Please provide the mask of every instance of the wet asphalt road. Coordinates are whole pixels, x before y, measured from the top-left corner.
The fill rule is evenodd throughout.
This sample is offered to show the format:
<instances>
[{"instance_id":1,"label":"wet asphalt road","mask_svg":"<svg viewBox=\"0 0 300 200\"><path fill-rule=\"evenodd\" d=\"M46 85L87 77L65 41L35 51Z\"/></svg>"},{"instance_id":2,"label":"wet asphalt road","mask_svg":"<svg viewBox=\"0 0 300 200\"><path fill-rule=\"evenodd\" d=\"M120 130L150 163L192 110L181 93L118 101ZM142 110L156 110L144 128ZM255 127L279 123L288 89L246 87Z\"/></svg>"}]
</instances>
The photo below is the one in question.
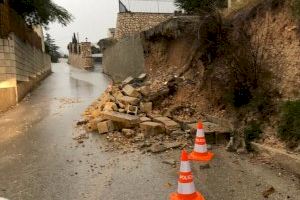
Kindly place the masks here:
<instances>
[{"instance_id":1,"label":"wet asphalt road","mask_svg":"<svg viewBox=\"0 0 300 200\"><path fill-rule=\"evenodd\" d=\"M85 108L105 90L109 82L108 78L101 74L99 68L94 72L88 72L70 67L65 63L53 64L53 73L27 98L15 108L0 116L0 196L15 200L78 200L82 199L101 200L157 200L168 199L169 193L176 190L177 169L161 162L170 158L178 160L180 152L176 150L157 155L149 155L136 152L123 155L117 152L105 151L106 142L105 137L93 134L81 145L71 138L81 133L75 126ZM193 169L197 189L201 191L207 200L242 200L263 199L262 192L271 187L275 187L275 193L270 195L269 199L280 200L286 199L299 200L300 196L299 178L281 170L260 164L252 164L247 156L241 157L224 151L224 147L214 147L216 157L208 169L200 170L198 164L193 163Z\"/></svg>"}]
</instances>

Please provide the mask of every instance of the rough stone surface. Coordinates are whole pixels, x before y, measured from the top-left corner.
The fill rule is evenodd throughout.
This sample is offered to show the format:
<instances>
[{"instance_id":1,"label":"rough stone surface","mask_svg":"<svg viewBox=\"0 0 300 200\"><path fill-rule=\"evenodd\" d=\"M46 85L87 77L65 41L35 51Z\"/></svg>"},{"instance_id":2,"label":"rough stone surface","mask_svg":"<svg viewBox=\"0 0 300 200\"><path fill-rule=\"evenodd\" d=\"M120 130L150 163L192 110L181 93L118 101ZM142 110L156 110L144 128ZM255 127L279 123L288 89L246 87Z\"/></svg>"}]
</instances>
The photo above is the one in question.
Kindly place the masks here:
<instances>
[{"instance_id":1,"label":"rough stone surface","mask_svg":"<svg viewBox=\"0 0 300 200\"><path fill-rule=\"evenodd\" d=\"M147 113L151 113L152 112L153 104L152 102L140 102L140 110L143 112Z\"/></svg>"},{"instance_id":2,"label":"rough stone surface","mask_svg":"<svg viewBox=\"0 0 300 200\"><path fill-rule=\"evenodd\" d=\"M107 102L105 105L103 110L106 111L117 111L118 109L117 105L115 103L111 102Z\"/></svg>"},{"instance_id":3,"label":"rough stone surface","mask_svg":"<svg viewBox=\"0 0 300 200\"><path fill-rule=\"evenodd\" d=\"M147 137L157 135L165 132L165 128L164 127L161 123L151 122L144 122L140 124L140 127L142 131L143 132L145 137Z\"/></svg>"},{"instance_id":4,"label":"rough stone surface","mask_svg":"<svg viewBox=\"0 0 300 200\"><path fill-rule=\"evenodd\" d=\"M126 78L122 83L124 85L132 83L134 80L134 78L130 76Z\"/></svg>"},{"instance_id":5,"label":"rough stone surface","mask_svg":"<svg viewBox=\"0 0 300 200\"><path fill-rule=\"evenodd\" d=\"M112 131L116 130L116 126L114 124L111 120L107 120L109 121L105 121L98 123L97 128L98 126L98 132L101 134L107 133Z\"/></svg>"},{"instance_id":6,"label":"rough stone surface","mask_svg":"<svg viewBox=\"0 0 300 200\"><path fill-rule=\"evenodd\" d=\"M125 137L129 138L134 136L135 135L135 131L131 129L122 129L122 132Z\"/></svg>"},{"instance_id":7,"label":"rough stone surface","mask_svg":"<svg viewBox=\"0 0 300 200\"><path fill-rule=\"evenodd\" d=\"M143 122L150 122L152 120L150 118L146 117L140 117L140 121Z\"/></svg>"},{"instance_id":8,"label":"rough stone surface","mask_svg":"<svg viewBox=\"0 0 300 200\"><path fill-rule=\"evenodd\" d=\"M106 112L102 112L101 115L103 118L104 119L111 120L113 121L122 123L125 127L130 127L135 125L139 123L140 121L138 116L135 116L127 114L111 111L104 111Z\"/></svg>"},{"instance_id":9,"label":"rough stone surface","mask_svg":"<svg viewBox=\"0 0 300 200\"><path fill-rule=\"evenodd\" d=\"M162 144L153 144L150 149L151 152L154 153L159 153L164 151L167 150L165 146Z\"/></svg>"},{"instance_id":10,"label":"rough stone surface","mask_svg":"<svg viewBox=\"0 0 300 200\"><path fill-rule=\"evenodd\" d=\"M164 143L164 146L168 149L170 149L177 148L182 146L182 143L180 142L167 142L169 143Z\"/></svg>"},{"instance_id":11,"label":"rough stone surface","mask_svg":"<svg viewBox=\"0 0 300 200\"><path fill-rule=\"evenodd\" d=\"M105 121L103 118L99 117L98 117L95 119L91 120L89 124L91 132L92 131L97 131L98 129L98 125L97 127L98 123Z\"/></svg>"},{"instance_id":12,"label":"rough stone surface","mask_svg":"<svg viewBox=\"0 0 300 200\"><path fill-rule=\"evenodd\" d=\"M148 86L143 86L139 88L139 92L144 96L148 96L150 93L150 87Z\"/></svg>"},{"instance_id":13,"label":"rough stone surface","mask_svg":"<svg viewBox=\"0 0 300 200\"><path fill-rule=\"evenodd\" d=\"M130 104L131 105L136 105L134 106L138 105L139 101L139 99L134 97L124 96L120 96L116 98L122 103L126 105Z\"/></svg>"},{"instance_id":14,"label":"rough stone surface","mask_svg":"<svg viewBox=\"0 0 300 200\"><path fill-rule=\"evenodd\" d=\"M133 87L131 85L127 84L127 86L126 84L122 90L125 94L131 97L133 97L137 98L141 96L139 92Z\"/></svg>"},{"instance_id":15,"label":"rough stone surface","mask_svg":"<svg viewBox=\"0 0 300 200\"><path fill-rule=\"evenodd\" d=\"M164 124L166 129L168 133L172 133L171 132L180 128L180 125L176 122L167 117L156 117L158 118L154 118L154 121Z\"/></svg>"}]
</instances>

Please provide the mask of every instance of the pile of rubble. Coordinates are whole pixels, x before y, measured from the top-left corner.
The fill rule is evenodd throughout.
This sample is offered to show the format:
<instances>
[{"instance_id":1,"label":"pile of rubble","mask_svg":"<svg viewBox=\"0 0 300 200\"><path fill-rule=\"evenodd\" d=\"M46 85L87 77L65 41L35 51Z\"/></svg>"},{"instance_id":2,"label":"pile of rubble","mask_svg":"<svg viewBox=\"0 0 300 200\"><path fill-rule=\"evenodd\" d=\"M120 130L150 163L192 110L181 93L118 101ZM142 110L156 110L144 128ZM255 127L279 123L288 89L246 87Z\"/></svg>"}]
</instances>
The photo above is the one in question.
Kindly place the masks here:
<instances>
[{"instance_id":1,"label":"pile of rubble","mask_svg":"<svg viewBox=\"0 0 300 200\"><path fill-rule=\"evenodd\" d=\"M84 120L78 123L78 125L84 125L88 132L97 132L100 134L107 134L107 139L115 144L119 144L116 148L126 151L133 151L134 148L144 149L149 152L156 153L164 151L168 149L177 148L182 148L189 144L190 130L182 131L180 124L168 117L163 116L157 111L153 111L153 102L157 101L170 93L170 85L167 83L162 87L154 91L151 91L149 82L145 81L146 77L146 74L142 74L137 78L129 77L120 84L110 85L103 95L88 108L83 115Z\"/></svg>"}]
</instances>

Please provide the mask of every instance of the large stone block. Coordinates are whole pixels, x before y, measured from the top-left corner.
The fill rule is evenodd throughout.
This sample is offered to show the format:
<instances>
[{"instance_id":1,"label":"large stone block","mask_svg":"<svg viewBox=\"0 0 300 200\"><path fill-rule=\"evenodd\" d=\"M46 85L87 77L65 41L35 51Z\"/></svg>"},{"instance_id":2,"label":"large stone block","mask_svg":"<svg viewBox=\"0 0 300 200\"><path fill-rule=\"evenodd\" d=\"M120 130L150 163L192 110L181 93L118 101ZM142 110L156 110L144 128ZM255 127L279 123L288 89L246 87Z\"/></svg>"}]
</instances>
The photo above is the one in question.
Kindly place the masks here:
<instances>
[{"instance_id":1,"label":"large stone block","mask_svg":"<svg viewBox=\"0 0 300 200\"><path fill-rule=\"evenodd\" d=\"M117 100L126 105L130 104L131 105L136 105L134 106L138 105L138 104L140 100L138 98L126 96L120 96L116 98L118 99Z\"/></svg>"},{"instance_id":2,"label":"large stone block","mask_svg":"<svg viewBox=\"0 0 300 200\"><path fill-rule=\"evenodd\" d=\"M124 126L125 127L131 127L139 123L140 121L139 117L127 114L111 111L105 111L101 113L102 118L105 119L113 121L118 122Z\"/></svg>"},{"instance_id":3,"label":"large stone block","mask_svg":"<svg viewBox=\"0 0 300 200\"><path fill-rule=\"evenodd\" d=\"M160 123L154 122L144 122L140 124L140 127L142 131L143 132L145 137L148 137L164 133L165 131L164 125Z\"/></svg>"},{"instance_id":4,"label":"large stone block","mask_svg":"<svg viewBox=\"0 0 300 200\"><path fill-rule=\"evenodd\" d=\"M117 128L114 123L110 120L106 121L104 121L97 124L98 130L99 133L102 134L107 133L113 131L115 131Z\"/></svg>"},{"instance_id":5,"label":"large stone block","mask_svg":"<svg viewBox=\"0 0 300 200\"><path fill-rule=\"evenodd\" d=\"M126 84L122 90L125 94L131 97L139 98L141 95L135 88L130 85L127 84L127 86Z\"/></svg>"},{"instance_id":6,"label":"large stone block","mask_svg":"<svg viewBox=\"0 0 300 200\"><path fill-rule=\"evenodd\" d=\"M163 124L164 124L167 131L167 132L171 132L175 130L180 129L180 125L176 122L167 117L156 117L158 118L154 118L154 120L152 120Z\"/></svg>"},{"instance_id":7,"label":"large stone block","mask_svg":"<svg viewBox=\"0 0 300 200\"><path fill-rule=\"evenodd\" d=\"M111 102L107 102L105 105L103 110L106 111L117 111L118 109L117 105L115 103Z\"/></svg>"},{"instance_id":8,"label":"large stone block","mask_svg":"<svg viewBox=\"0 0 300 200\"><path fill-rule=\"evenodd\" d=\"M143 112L147 113L151 113L152 112L153 104L152 102L140 102L140 110Z\"/></svg>"}]
</instances>

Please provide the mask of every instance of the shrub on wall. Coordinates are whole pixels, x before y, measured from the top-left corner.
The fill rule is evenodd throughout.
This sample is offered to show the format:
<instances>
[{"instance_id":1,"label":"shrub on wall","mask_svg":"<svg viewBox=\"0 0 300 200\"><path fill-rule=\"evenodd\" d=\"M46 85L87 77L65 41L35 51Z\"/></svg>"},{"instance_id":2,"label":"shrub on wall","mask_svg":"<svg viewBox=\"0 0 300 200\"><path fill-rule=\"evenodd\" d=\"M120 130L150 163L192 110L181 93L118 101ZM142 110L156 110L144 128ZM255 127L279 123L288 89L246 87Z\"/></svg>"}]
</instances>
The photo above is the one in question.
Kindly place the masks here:
<instances>
[{"instance_id":1,"label":"shrub on wall","mask_svg":"<svg viewBox=\"0 0 300 200\"><path fill-rule=\"evenodd\" d=\"M281 111L280 124L278 130L279 136L283 139L289 142L292 141L300 141L300 100L295 100L297 101L291 101L285 102L283 106L281 107Z\"/></svg>"}]
</instances>

